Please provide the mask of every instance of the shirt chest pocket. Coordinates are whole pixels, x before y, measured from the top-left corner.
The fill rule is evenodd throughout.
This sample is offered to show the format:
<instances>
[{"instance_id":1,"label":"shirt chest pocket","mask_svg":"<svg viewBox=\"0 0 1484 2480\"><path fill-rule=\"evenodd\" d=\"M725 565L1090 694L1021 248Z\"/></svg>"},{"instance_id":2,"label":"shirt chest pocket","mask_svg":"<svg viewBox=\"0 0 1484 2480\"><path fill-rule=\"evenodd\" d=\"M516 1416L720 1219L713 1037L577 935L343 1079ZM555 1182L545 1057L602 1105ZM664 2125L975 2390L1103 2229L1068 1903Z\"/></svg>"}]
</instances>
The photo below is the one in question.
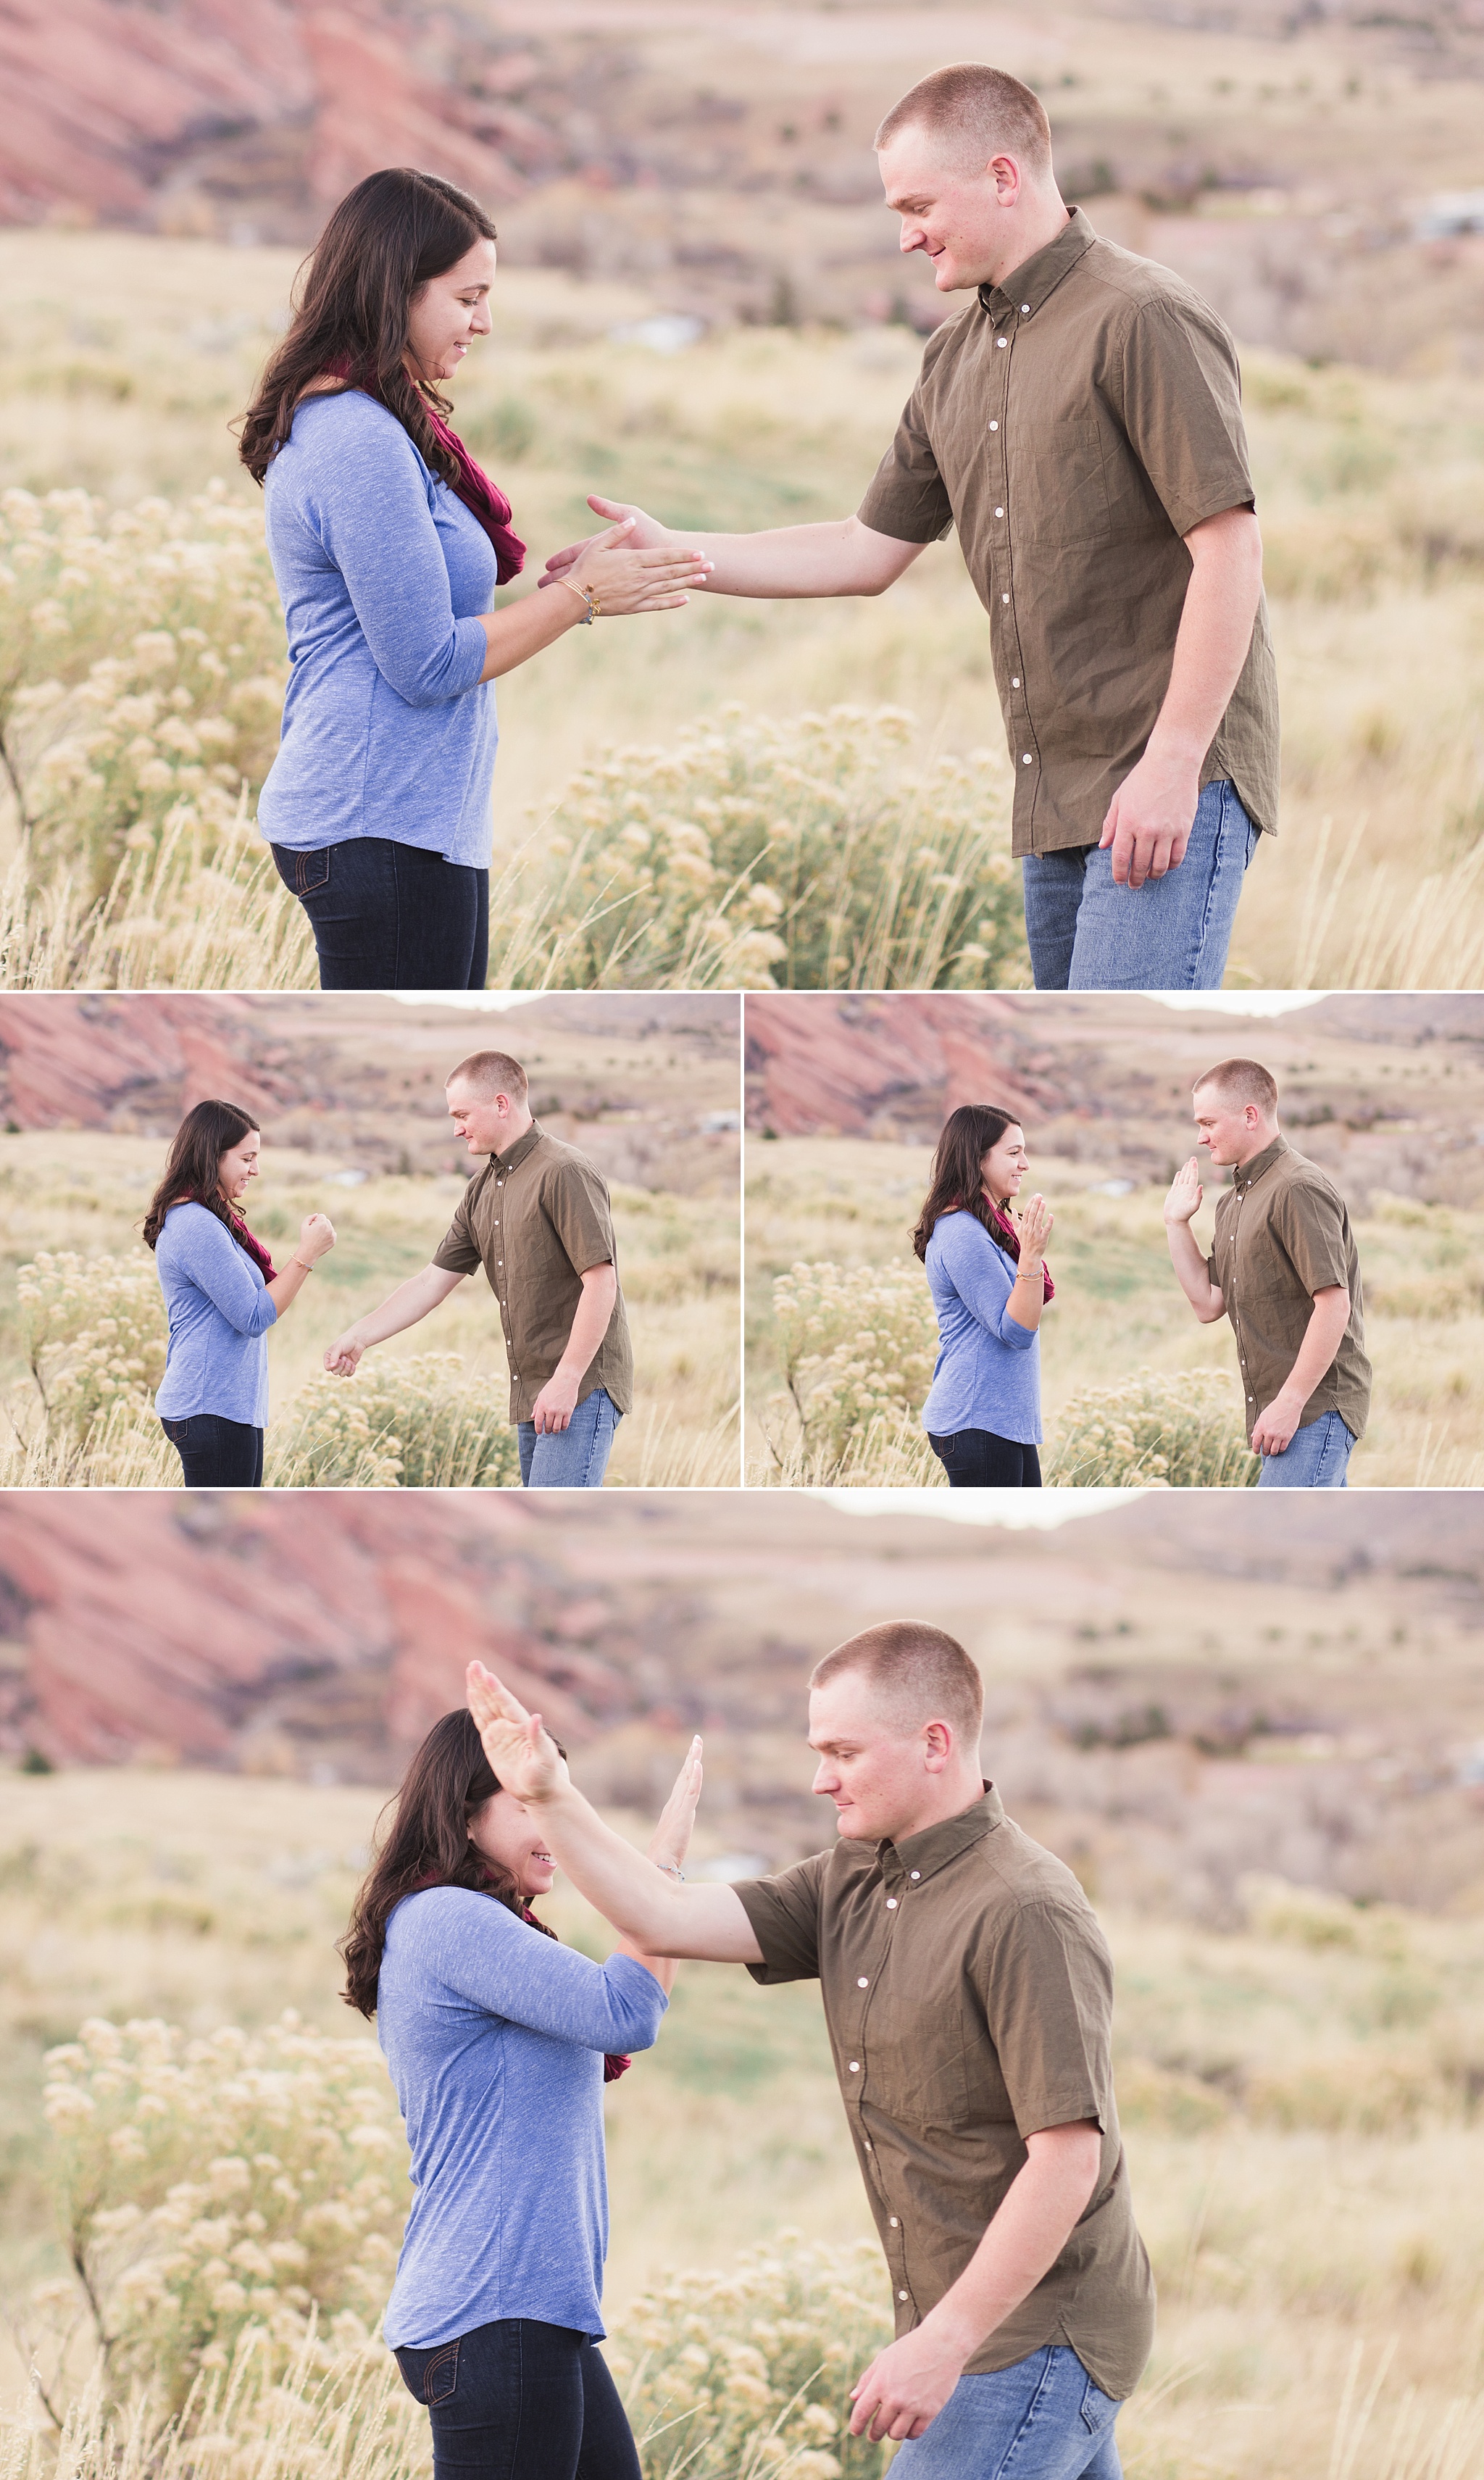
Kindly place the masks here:
<instances>
[{"instance_id":1,"label":"shirt chest pocket","mask_svg":"<svg viewBox=\"0 0 1484 2480\"><path fill-rule=\"evenodd\" d=\"M903 2127L962 2130L985 2119L1011 2115L987 2027L971 1992L957 1976L952 1985L934 1987L926 1976L918 1985L896 1990L886 1984L865 2015L863 2030L867 2100Z\"/></svg>"},{"instance_id":2,"label":"shirt chest pocket","mask_svg":"<svg viewBox=\"0 0 1484 2480\"><path fill-rule=\"evenodd\" d=\"M1022 418L1017 438L1011 440L1010 520L1012 538L1056 547L1106 542L1111 538L1112 525L1101 428L1094 419L1029 414Z\"/></svg>"}]
</instances>

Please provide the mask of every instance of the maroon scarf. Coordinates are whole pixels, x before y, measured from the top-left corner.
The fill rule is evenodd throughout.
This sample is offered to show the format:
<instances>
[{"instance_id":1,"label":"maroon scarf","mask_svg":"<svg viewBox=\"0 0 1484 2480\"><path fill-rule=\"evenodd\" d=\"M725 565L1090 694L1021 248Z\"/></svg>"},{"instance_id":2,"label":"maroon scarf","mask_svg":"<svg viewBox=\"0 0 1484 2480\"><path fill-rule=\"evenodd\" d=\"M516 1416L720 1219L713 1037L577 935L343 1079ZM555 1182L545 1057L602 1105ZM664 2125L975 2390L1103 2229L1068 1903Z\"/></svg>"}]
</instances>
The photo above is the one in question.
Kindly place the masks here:
<instances>
[{"instance_id":1,"label":"maroon scarf","mask_svg":"<svg viewBox=\"0 0 1484 2480\"><path fill-rule=\"evenodd\" d=\"M993 1227L992 1235L1018 1265L1020 1255L1020 1245L1018 1232L1011 1218L986 1198L985 1201ZM1055 1288L1050 1270L1043 1260L1042 1266L1044 1301L1049 1304L1055 1297Z\"/></svg>"},{"instance_id":2,"label":"maroon scarf","mask_svg":"<svg viewBox=\"0 0 1484 2480\"><path fill-rule=\"evenodd\" d=\"M498 583L503 585L523 571L527 545L511 530L512 508L510 503L470 454L461 439L424 397L423 409L432 431L456 467L458 479L449 486L484 530L498 556ZM388 403L373 374L354 375L346 362L329 366L331 376L349 380L359 390L384 405Z\"/></svg>"},{"instance_id":3,"label":"maroon scarf","mask_svg":"<svg viewBox=\"0 0 1484 2480\"><path fill-rule=\"evenodd\" d=\"M234 1239L257 1265L267 1283L276 1279L275 1271L269 1253L252 1233L243 1220L227 1208L225 1218L229 1231Z\"/></svg>"}]
</instances>

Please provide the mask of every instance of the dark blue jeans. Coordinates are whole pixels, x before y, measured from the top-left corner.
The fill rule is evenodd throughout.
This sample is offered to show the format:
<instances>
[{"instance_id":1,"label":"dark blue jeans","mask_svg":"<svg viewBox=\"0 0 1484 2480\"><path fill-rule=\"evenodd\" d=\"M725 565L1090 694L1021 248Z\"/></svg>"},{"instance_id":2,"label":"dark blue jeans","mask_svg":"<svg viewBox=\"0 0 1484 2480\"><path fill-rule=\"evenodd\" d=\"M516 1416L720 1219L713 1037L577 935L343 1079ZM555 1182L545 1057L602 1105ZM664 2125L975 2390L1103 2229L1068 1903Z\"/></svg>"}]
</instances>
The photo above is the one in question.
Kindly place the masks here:
<instances>
[{"instance_id":1,"label":"dark blue jeans","mask_svg":"<svg viewBox=\"0 0 1484 2480\"><path fill-rule=\"evenodd\" d=\"M309 850L270 846L279 876L303 906L314 932L322 989L483 990L488 967L488 870L446 862L441 855L385 838L365 837Z\"/></svg>"},{"instance_id":2,"label":"dark blue jeans","mask_svg":"<svg viewBox=\"0 0 1484 2480\"><path fill-rule=\"evenodd\" d=\"M185 1488L261 1487L263 1484L264 1430L206 1412L182 1419L161 1418L161 1427L181 1457Z\"/></svg>"},{"instance_id":3,"label":"dark blue jeans","mask_svg":"<svg viewBox=\"0 0 1484 2480\"><path fill-rule=\"evenodd\" d=\"M430 2412L434 2480L641 2480L636 2445L613 2380L593 2339L579 2332L526 2317L494 2321L433 2348L399 2347L395 2354L405 2385Z\"/></svg>"},{"instance_id":4,"label":"dark blue jeans","mask_svg":"<svg viewBox=\"0 0 1484 2480\"><path fill-rule=\"evenodd\" d=\"M967 1430L960 1433L928 1436L930 1445L943 1466L950 1488L978 1487L1040 1487L1042 1484L1036 1446L1008 1439L983 1430Z\"/></svg>"}]
</instances>

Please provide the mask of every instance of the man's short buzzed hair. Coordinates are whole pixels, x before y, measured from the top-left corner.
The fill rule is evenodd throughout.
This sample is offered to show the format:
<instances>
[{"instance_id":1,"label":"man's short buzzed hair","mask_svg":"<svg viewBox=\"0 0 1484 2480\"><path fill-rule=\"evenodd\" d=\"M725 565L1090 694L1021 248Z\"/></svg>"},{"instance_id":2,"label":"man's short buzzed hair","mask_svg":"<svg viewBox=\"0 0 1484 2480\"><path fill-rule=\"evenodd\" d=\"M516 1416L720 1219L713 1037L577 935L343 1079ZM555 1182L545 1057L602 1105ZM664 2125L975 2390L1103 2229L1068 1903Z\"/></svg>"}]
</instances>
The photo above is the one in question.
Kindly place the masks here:
<instances>
[{"instance_id":1,"label":"man's short buzzed hair","mask_svg":"<svg viewBox=\"0 0 1484 2480\"><path fill-rule=\"evenodd\" d=\"M521 1064L508 1054L498 1050L486 1050L472 1054L459 1063L446 1080L446 1090L456 1081L472 1084L483 1098L489 1098L499 1093L504 1093L518 1104L525 1104L528 1088L526 1073Z\"/></svg>"},{"instance_id":2,"label":"man's short buzzed hair","mask_svg":"<svg viewBox=\"0 0 1484 2480\"><path fill-rule=\"evenodd\" d=\"M1265 1118L1276 1118L1279 1098L1277 1083L1268 1070L1253 1060L1238 1058L1223 1061L1202 1075L1191 1090L1195 1094L1214 1087L1224 1100L1242 1107L1249 1103L1258 1108Z\"/></svg>"},{"instance_id":3,"label":"man's short buzzed hair","mask_svg":"<svg viewBox=\"0 0 1484 2480\"><path fill-rule=\"evenodd\" d=\"M980 64L958 64L932 73L911 89L888 113L876 134L874 144L879 152L908 128L916 128L946 142L955 154L968 160L972 169L982 169L998 151L1012 154L1035 179L1049 179L1052 169L1051 129L1045 110L1032 89L1010 73Z\"/></svg>"},{"instance_id":4,"label":"man's short buzzed hair","mask_svg":"<svg viewBox=\"0 0 1484 2480\"><path fill-rule=\"evenodd\" d=\"M980 1671L964 1648L947 1633L924 1623L898 1620L872 1627L837 1646L817 1665L808 1683L813 1690L850 1672L864 1678L906 1736L934 1718L947 1720L967 1748L977 1745L983 1722L984 1692Z\"/></svg>"}]
</instances>

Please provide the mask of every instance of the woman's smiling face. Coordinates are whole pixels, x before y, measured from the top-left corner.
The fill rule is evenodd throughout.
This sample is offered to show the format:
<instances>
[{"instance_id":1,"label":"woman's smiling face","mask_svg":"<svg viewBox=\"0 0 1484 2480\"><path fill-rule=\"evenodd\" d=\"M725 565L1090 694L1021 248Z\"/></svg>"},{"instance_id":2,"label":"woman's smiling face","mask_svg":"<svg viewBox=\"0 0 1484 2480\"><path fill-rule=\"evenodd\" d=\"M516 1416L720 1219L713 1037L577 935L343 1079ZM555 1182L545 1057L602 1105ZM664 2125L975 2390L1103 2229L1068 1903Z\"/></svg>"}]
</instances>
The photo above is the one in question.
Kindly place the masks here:
<instances>
[{"instance_id":1,"label":"woman's smiling face","mask_svg":"<svg viewBox=\"0 0 1484 2480\"><path fill-rule=\"evenodd\" d=\"M496 245L481 238L454 265L421 287L409 305L407 360L414 375L433 384L455 377L473 337L490 333L489 293L496 272Z\"/></svg>"},{"instance_id":2,"label":"woman's smiling face","mask_svg":"<svg viewBox=\"0 0 1484 2480\"><path fill-rule=\"evenodd\" d=\"M1022 1129L1012 1123L981 1159L981 1173L985 1194L997 1205L1016 1196L1028 1169L1028 1157Z\"/></svg>"},{"instance_id":3,"label":"woman's smiling face","mask_svg":"<svg viewBox=\"0 0 1484 2480\"><path fill-rule=\"evenodd\" d=\"M545 1844L538 1811L533 1812L502 1788L492 1796L468 1823L469 1839L481 1854L510 1874L522 1899L528 1901L550 1891L556 1867Z\"/></svg>"},{"instance_id":4,"label":"woman's smiling face","mask_svg":"<svg viewBox=\"0 0 1484 2480\"><path fill-rule=\"evenodd\" d=\"M261 1138L259 1131L251 1130L234 1147L223 1152L218 1161L218 1186L223 1197L230 1204L238 1201L244 1193L250 1179L259 1175Z\"/></svg>"}]
</instances>

